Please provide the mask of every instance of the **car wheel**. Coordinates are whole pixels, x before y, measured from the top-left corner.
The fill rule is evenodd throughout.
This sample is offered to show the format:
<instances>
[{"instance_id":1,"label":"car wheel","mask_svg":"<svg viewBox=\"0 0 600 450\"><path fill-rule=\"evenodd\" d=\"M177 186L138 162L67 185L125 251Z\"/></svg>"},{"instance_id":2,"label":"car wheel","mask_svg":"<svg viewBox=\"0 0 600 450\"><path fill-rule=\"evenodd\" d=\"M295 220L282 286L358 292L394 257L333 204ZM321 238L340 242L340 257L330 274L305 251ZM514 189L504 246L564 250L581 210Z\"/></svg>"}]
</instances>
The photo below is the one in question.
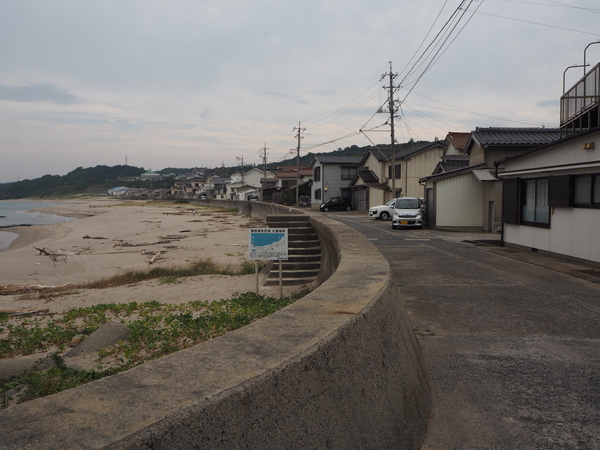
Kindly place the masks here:
<instances>
[{"instance_id":1,"label":"car wheel","mask_svg":"<svg viewBox=\"0 0 600 450\"><path fill-rule=\"evenodd\" d=\"M351 207L349 206L347 206L346 209L346 211L351 211Z\"/></svg>"},{"instance_id":2,"label":"car wheel","mask_svg":"<svg viewBox=\"0 0 600 450\"><path fill-rule=\"evenodd\" d=\"M398 228L394 225L392 225L392 229L396 230Z\"/></svg>"},{"instance_id":3,"label":"car wheel","mask_svg":"<svg viewBox=\"0 0 600 450\"><path fill-rule=\"evenodd\" d=\"M325 212L329 212L329 208L328 207L324 207L323 210Z\"/></svg>"},{"instance_id":4,"label":"car wheel","mask_svg":"<svg viewBox=\"0 0 600 450\"><path fill-rule=\"evenodd\" d=\"M389 213L385 211L383 211L382 213L381 211L379 218L381 219L379 220L384 220L384 221L389 219L390 217Z\"/></svg>"}]
</instances>

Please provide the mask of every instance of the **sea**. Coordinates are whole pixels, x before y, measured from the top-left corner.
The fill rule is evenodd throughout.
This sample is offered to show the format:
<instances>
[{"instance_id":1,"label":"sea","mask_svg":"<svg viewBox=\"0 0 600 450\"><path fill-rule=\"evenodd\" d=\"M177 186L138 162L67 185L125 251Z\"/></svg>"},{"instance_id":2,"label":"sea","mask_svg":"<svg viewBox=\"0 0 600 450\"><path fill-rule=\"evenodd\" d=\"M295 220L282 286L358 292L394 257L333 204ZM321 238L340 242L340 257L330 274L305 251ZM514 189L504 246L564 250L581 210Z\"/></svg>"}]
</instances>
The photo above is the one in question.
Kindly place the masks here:
<instances>
[{"instance_id":1,"label":"sea","mask_svg":"<svg viewBox=\"0 0 600 450\"><path fill-rule=\"evenodd\" d=\"M16 233L2 231L3 228L18 226L28 226L52 224L65 222L76 219L50 214L45 214L38 212L32 212L32 210L48 207L61 206L57 203L43 203L12 201L0 201L0 251L7 249L10 245L18 236Z\"/></svg>"}]
</instances>

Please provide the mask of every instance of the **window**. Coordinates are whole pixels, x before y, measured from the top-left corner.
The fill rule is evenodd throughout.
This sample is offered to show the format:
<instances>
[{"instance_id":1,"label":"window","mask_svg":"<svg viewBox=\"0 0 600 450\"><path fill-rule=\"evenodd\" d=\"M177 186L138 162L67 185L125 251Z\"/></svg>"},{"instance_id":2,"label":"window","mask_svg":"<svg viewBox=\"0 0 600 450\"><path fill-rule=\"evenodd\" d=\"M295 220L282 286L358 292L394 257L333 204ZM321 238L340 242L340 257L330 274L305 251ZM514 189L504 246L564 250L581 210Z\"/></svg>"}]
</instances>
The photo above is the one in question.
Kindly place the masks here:
<instances>
[{"instance_id":1,"label":"window","mask_svg":"<svg viewBox=\"0 0 600 450\"><path fill-rule=\"evenodd\" d=\"M356 174L357 172L357 168L347 167L342 167L341 170L341 179L344 180L352 180Z\"/></svg>"},{"instance_id":2,"label":"window","mask_svg":"<svg viewBox=\"0 0 600 450\"><path fill-rule=\"evenodd\" d=\"M395 167L395 171L394 178L397 179L401 178L401 166L400 164L396 164ZM392 179L392 165L388 166L388 178L391 179Z\"/></svg>"},{"instance_id":3,"label":"window","mask_svg":"<svg viewBox=\"0 0 600 450\"><path fill-rule=\"evenodd\" d=\"M548 201L548 179L544 178L523 180L521 187L521 222L538 225L549 225L549 218L550 220Z\"/></svg>"},{"instance_id":4,"label":"window","mask_svg":"<svg viewBox=\"0 0 600 450\"><path fill-rule=\"evenodd\" d=\"M522 180L518 178L506 179L503 182L503 197L502 212L503 222L507 224L520 224L534 226L549 227L550 223L549 190L551 183L548 178L542 178Z\"/></svg>"},{"instance_id":5,"label":"window","mask_svg":"<svg viewBox=\"0 0 600 450\"><path fill-rule=\"evenodd\" d=\"M316 200L320 200L321 198L321 189L316 189L314 192L314 197Z\"/></svg>"},{"instance_id":6,"label":"window","mask_svg":"<svg viewBox=\"0 0 600 450\"><path fill-rule=\"evenodd\" d=\"M315 182L319 182L321 179L321 167L319 166L317 167L315 167L314 170L313 178Z\"/></svg>"},{"instance_id":7,"label":"window","mask_svg":"<svg viewBox=\"0 0 600 450\"><path fill-rule=\"evenodd\" d=\"M582 175L574 177L574 206L593 206L600 207L600 174L593 175Z\"/></svg>"}]
</instances>

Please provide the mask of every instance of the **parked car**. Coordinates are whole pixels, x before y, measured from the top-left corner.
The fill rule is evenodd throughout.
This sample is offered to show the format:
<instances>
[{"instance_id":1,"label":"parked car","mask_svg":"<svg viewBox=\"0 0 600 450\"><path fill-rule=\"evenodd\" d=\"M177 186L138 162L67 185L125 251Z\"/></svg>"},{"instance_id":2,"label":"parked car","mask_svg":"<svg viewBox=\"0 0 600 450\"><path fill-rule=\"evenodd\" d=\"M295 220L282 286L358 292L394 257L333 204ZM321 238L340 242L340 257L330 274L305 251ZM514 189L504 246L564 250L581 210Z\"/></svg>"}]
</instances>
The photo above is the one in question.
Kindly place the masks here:
<instances>
[{"instance_id":1,"label":"parked car","mask_svg":"<svg viewBox=\"0 0 600 450\"><path fill-rule=\"evenodd\" d=\"M369 209L369 217L382 220L387 220L391 218L394 210L394 206L396 199L391 199L383 205L376 206Z\"/></svg>"},{"instance_id":2,"label":"parked car","mask_svg":"<svg viewBox=\"0 0 600 450\"><path fill-rule=\"evenodd\" d=\"M396 199L392 221L392 228L394 229L406 227L413 227L422 228L424 211L424 203L421 198L413 197L403 197Z\"/></svg>"},{"instance_id":3,"label":"parked car","mask_svg":"<svg viewBox=\"0 0 600 450\"><path fill-rule=\"evenodd\" d=\"M350 211L352 208L351 198L347 197L332 197L319 206L321 211L326 212L333 210L343 210Z\"/></svg>"},{"instance_id":4,"label":"parked car","mask_svg":"<svg viewBox=\"0 0 600 450\"><path fill-rule=\"evenodd\" d=\"M311 206L311 197L309 196L299 196L298 202L298 206Z\"/></svg>"},{"instance_id":5,"label":"parked car","mask_svg":"<svg viewBox=\"0 0 600 450\"><path fill-rule=\"evenodd\" d=\"M246 197L248 201L252 201L253 200L258 201L259 198L258 195L250 195Z\"/></svg>"}]
</instances>

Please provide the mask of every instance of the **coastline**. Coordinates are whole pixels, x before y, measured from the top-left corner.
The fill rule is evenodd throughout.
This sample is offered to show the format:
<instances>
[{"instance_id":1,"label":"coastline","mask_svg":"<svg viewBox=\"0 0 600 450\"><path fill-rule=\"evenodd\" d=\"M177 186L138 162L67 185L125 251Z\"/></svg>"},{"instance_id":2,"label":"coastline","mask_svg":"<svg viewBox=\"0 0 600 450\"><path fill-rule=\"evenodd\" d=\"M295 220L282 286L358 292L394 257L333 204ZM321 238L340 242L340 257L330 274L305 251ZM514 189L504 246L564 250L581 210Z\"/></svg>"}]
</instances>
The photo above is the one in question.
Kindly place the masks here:
<instances>
[{"instance_id":1,"label":"coastline","mask_svg":"<svg viewBox=\"0 0 600 450\"><path fill-rule=\"evenodd\" d=\"M19 226L0 229L0 231L16 234L17 236L8 246L6 249L0 249L0 254L32 244L43 238L48 237L48 232L43 228L47 225L33 225L29 226Z\"/></svg>"},{"instance_id":2,"label":"coastline","mask_svg":"<svg viewBox=\"0 0 600 450\"><path fill-rule=\"evenodd\" d=\"M228 214L213 208L184 204L158 203L109 199L89 199L84 201L72 201L58 208L45 209L41 212L81 218L76 220L54 224L8 228L4 230L19 234L8 249L0 251L0 284L17 286L36 285L56 286L68 283L77 284L109 277L131 270L143 270L163 266L182 266L207 258L220 265L237 266L247 259L248 228L265 227L264 222L250 217ZM56 314L75 307L91 306L101 303L121 303L155 301L163 303L183 303L194 300L217 300L255 289L256 280L254 274L239 276L208 275L184 278L167 283L157 279L122 287L97 290L79 290L69 295L48 297L33 295L0 295L0 309L47 308ZM54 259L35 250L32 245L61 253L61 257ZM278 288L261 288L261 294L278 295ZM153 255L157 259L151 263Z\"/></svg>"}]
</instances>

